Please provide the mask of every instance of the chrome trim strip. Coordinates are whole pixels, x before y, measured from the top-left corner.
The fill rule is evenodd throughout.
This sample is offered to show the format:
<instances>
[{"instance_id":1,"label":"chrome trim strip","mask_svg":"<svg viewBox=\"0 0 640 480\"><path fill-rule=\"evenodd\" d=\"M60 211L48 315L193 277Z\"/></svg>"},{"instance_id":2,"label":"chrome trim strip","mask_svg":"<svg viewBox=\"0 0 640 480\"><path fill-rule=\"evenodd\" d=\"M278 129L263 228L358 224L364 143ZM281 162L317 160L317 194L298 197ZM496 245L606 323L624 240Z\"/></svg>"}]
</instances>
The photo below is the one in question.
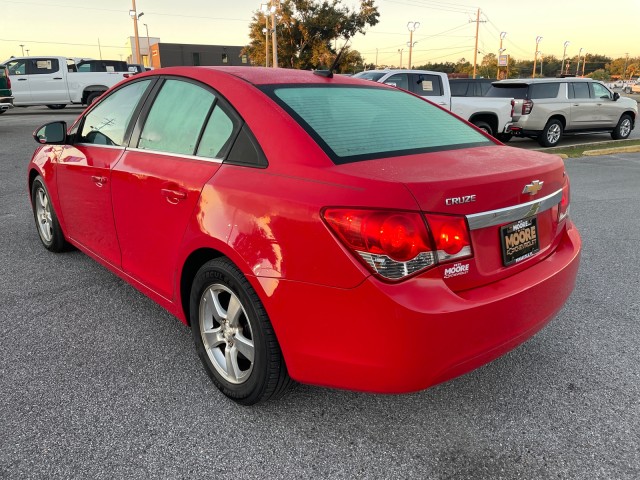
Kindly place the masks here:
<instances>
[{"instance_id":1,"label":"chrome trim strip","mask_svg":"<svg viewBox=\"0 0 640 480\"><path fill-rule=\"evenodd\" d=\"M542 198L525 203L500 209L468 215L466 216L470 230L475 230L498 225L515 221L532 216L545 211L559 204L562 198L562 190L560 189L552 194Z\"/></svg>"},{"instance_id":2,"label":"chrome trim strip","mask_svg":"<svg viewBox=\"0 0 640 480\"><path fill-rule=\"evenodd\" d=\"M213 163L223 163L223 160L214 158L204 157L167 152L151 150L136 148L127 148L127 151L134 152L145 153L159 155L176 157L193 160L196 160Z\"/></svg>"}]
</instances>

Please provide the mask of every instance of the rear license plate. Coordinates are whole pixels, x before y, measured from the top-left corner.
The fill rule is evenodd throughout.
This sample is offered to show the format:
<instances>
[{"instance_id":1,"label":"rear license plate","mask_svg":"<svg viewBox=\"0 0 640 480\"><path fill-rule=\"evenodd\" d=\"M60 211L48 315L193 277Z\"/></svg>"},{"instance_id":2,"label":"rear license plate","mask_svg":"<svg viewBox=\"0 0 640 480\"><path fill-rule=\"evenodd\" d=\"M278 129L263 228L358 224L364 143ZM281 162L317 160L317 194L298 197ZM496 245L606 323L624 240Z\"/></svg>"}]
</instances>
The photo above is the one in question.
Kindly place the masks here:
<instances>
[{"instance_id":1,"label":"rear license plate","mask_svg":"<svg viewBox=\"0 0 640 480\"><path fill-rule=\"evenodd\" d=\"M532 218L523 219L501 227L500 232L502 250L503 262L505 266L520 262L532 256L539 251L539 246L537 226L537 217L530 217Z\"/></svg>"}]
</instances>

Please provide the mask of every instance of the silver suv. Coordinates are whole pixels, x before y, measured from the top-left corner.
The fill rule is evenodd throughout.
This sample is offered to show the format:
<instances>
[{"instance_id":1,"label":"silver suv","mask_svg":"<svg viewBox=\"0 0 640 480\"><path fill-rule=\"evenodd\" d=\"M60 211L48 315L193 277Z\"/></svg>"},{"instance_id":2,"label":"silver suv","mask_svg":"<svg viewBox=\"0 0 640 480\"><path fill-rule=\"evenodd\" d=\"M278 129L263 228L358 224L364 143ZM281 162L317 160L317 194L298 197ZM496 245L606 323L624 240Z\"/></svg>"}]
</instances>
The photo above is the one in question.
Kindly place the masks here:
<instances>
[{"instance_id":1,"label":"silver suv","mask_svg":"<svg viewBox=\"0 0 640 480\"><path fill-rule=\"evenodd\" d=\"M530 79L506 80L493 83L486 96L493 97L513 98L513 123L508 129L514 136L536 138L543 147L556 146L563 134L594 132L610 133L613 139L626 139L634 128L638 112L638 105L636 101L612 92L600 82L583 78L565 78L545 79Z\"/></svg>"}]
</instances>

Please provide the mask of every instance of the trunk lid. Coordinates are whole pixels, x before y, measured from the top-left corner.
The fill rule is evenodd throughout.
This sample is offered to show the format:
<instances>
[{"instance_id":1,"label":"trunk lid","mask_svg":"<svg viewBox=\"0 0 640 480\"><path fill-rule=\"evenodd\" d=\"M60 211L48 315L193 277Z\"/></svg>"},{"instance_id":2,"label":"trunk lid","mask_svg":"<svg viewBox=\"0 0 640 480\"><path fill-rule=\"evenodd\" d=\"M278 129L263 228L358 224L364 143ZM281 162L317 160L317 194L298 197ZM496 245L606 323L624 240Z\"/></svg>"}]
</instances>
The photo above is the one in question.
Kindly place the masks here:
<instances>
[{"instance_id":1,"label":"trunk lid","mask_svg":"<svg viewBox=\"0 0 640 480\"><path fill-rule=\"evenodd\" d=\"M444 280L454 291L462 291L499 280L529 267L549 255L557 246L564 224L558 222L558 205L565 180L564 162L558 156L501 146L488 146L366 161L340 166L352 174L378 180L403 183L415 199L421 212L450 215L464 215L469 223L473 254L472 258L458 262L444 263L439 266ZM533 232L538 241L538 251L525 258L513 261L518 255L504 257L503 248L513 250L520 229ZM506 235L511 241L510 245L502 238ZM510 223L516 229L506 230ZM518 222L524 219L528 225Z\"/></svg>"}]
</instances>

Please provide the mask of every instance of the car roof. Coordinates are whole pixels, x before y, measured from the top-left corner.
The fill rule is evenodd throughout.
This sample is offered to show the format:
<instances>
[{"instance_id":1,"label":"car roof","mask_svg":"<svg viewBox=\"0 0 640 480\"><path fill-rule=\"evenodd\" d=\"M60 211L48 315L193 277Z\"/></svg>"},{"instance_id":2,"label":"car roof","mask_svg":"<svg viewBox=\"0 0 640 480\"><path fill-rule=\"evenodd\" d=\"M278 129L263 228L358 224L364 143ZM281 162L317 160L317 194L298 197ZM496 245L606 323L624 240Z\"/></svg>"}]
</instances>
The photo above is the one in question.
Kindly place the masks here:
<instances>
[{"instance_id":1,"label":"car roof","mask_svg":"<svg viewBox=\"0 0 640 480\"><path fill-rule=\"evenodd\" d=\"M227 75L235 77L254 85L291 84L357 84L371 86L370 82L363 80L340 75L335 75L331 78L316 74L310 71L281 68L253 67L225 67L200 66L196 67L168 67L146 73L149 75L165 75L172 74L188 76L195 71L209 71L213 73Z\"/></svg>"},{"instance_id":2,"label":"car roof","mask_svg":"<svg viewBox=\"0 0 640 480\"><path fill-rule=\"evenodd\" d=\"M547 78L511 79L501 80L493 83L493 84L504 85L519 85L519 86L532 84L537 83L560 83L569 81L574 82L595 82L594 80L589 78L567 77L560 78Z\"/></svg>"}]
</instances>

